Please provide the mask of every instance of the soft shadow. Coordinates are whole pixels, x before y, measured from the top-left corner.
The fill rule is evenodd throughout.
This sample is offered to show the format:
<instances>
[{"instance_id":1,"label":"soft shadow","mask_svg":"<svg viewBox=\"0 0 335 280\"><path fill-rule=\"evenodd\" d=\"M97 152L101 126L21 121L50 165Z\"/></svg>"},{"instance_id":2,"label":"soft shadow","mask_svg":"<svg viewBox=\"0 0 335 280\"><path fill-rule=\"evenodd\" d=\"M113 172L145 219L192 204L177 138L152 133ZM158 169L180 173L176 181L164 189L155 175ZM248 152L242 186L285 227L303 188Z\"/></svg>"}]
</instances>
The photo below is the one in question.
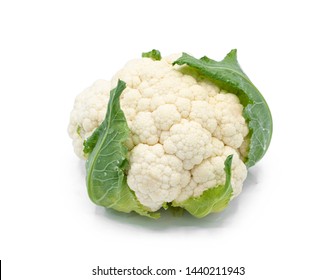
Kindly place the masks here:
<instances>
[{"instance_id":1,"label":"soft shadow","mask_svg":"<svg viewBox=\"0 0 335 280\"><path fill-rule=\"evenodd\" d=\"M241 195L246 192L250 191L250 188L252 191L252 188L258 184L258 181L260 176L261 168L258 167L258 166L254 166L256 167L252 167L249 171L248 169L248 174L246 179L243 184L243 189Z\"/></svg>"},{"instance_id":2,"label":"soft shadow","mask_svg":"<svg viewBox=\"0 0 335 280\"><path fill-rule=\"evenodd\" d=\"M80 160L76 162L78 163L78 168L83 178L87 177L86 176L86 175L85 161L84 160Z\"/></svg>"}]
</instances>

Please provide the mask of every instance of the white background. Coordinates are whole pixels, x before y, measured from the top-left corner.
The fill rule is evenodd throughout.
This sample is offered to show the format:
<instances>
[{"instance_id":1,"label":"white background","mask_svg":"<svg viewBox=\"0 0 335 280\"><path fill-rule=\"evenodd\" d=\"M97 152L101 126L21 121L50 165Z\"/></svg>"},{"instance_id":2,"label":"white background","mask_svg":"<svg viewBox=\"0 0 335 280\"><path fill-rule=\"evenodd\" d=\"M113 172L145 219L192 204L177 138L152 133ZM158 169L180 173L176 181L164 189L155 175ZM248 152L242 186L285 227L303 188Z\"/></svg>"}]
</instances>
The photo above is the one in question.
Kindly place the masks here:
<instances>
[{"instance_id":1,"label":"white background","mask_svg":"<svg viewBox=\"0 0 335 280\"><path fill-rule=\"evenodd\" d=\"M186 266L246 266L246 275L235 279L334 279L335 226L334 141L334 75L335 55L334 30L335 22L332 1L178 1L0 1L0 84L1 144L0 163L1 167L0 194L0 255L3 279L114 279L110 277L91 276L92 268L114 266L122 268L151 266L185 270ZM256 167L251 168L243 192L224 212L199 220L186 215L178 218L167 215L156 221L134 215L128 215L107 211L91 203L86 195L84 163L74 156L70 139L67 134L67 125L75 96L98 78L108 79L129 60L153 48L159 49L164 55L184 51L199 57L205 55L218 60L233 48L237 48L239 62L244 70L266 98L273 114L274 126L273 140L267 154ZM174 277L113 277L119 279L207 279L201 276L193 277L180 273ZM209 279L222 279L218 275Z\"/></svg>"}]
</instances>

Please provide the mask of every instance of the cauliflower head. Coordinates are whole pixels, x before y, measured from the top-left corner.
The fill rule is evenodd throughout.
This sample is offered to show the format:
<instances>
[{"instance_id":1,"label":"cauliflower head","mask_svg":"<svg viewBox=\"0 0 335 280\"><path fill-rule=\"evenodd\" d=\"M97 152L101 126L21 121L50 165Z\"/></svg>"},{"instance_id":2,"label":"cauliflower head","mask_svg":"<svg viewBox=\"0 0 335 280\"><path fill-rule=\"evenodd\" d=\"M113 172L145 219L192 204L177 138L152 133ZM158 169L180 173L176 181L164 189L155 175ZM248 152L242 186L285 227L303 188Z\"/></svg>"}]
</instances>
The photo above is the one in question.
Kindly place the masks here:
<instances>
[{"instance_id":1,"label":"cauliflower head","mask_svg":"<svg viewBox=\"0 0 335 280\"><path fill-rule=\"evenodd\" d=\"M244 112L246 108L257 105L250 103L241 104L237 90L229 84L229 79L233 80L228 75L228 85L203 71L191 60L184 62L188 55L178 54L162 58L157 50L144 54L142 58L129 61L111 80L98 80L76 97L70 120L68 131L72 139L75 153L82 159L87 159L87 185L90 197L97 204L125 212L134 211L144 216L157 217L156 211L163 207L182 207L198 218L213 212L218 212L225 208L231 199L239 195L247 175L247 167L251 166L256 160L248 155L250 151L259 153L260 148L251 141L255 128L249 124L256 120ZM270 140L261 148L263 153L259 158L263 156ZM261 127L268 130L270 137L272 128ZM213 61L205 57L203 63ZM214 72L220 71L214 68Z\"/></svg>"}]
</instances>

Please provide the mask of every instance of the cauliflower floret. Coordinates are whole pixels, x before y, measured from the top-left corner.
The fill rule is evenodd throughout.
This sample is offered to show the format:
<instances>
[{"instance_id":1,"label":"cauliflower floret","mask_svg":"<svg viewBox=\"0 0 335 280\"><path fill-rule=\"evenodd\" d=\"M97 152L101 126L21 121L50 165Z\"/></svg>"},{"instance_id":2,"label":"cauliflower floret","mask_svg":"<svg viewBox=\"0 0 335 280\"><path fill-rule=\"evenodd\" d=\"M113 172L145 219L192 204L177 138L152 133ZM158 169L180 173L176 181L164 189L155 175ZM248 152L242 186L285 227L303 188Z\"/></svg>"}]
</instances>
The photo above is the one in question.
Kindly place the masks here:
<instances>
[{"instance_id":1,"label":"cauliflower floret","mask_svg":"<svg viewBox=\"0 0 335 280\"><path fill-rule=\"evenodd\" d=\"M235 95L231 94L226 94L222 93L215 96L214 99L216 100L215 105L215 116L218 123L218 128L214 131L213 135L218 138L223 140L224 143L236 149L240 147L245 137L248 133L248 128L244 118L243 119L242 112L243 108L238 99Z\"/></svg>"},{"instance_id":2,"label":"cauliflower floret","mask_svg":"<svg viewBox=\"0 0 335 280\"><path fill-rule=\"evenodd\" d=\"M183 188L190 182L190 173L183 169L181 160L174 156L165 154L162 145L158 144L151 146L143 144L139 144L131 151L130 160L130 169L128 173L128 185L135 193L139 201L144 205L148 207L153 211L158 210L164 203L173 201L179 194L182 188Z\"/></svg>"},{"instance_id":3,"label":"cauliflower floret","mask_svg":"<svg viewBox=\"0 0 335 280\"><path fill-rule=\"evenodd\" d=\"M120 103L121 103L123 108L121 109L125 110L129 108L136 109L138 105L138 103L142 98L142 96L138 89L126 88L123 92L122 96L121 94Z\"/></svg>"},{"instance_id":4,"label":"cauliflower floret","mask_svg":"<svg viewBox=\"0 0 335 280\"><path fill-rule=\"evenodd\" d=\"M192 101L192 105L191 112L190 111L189 119L195 121L199 123L206 129L210 132L212 133L216 130L217 124L217 120L215 119L215 115L214 106L213 106L206 101Z\"/></svg>"},{"instance_id":5,"label":"cauliflower floret","mask_svg":"<svg viewBox=\"0 0 335 280\"><path fill-rule=\"evenodd\" d=\"M204 88L197 84L196 84L192 86L191 87L192 95L192 99L195 100L199 100L208 101L209 97L208 94Z\"/></svg>"},{"instance_id":6,"label":"cauliflower floret","mask_svg":"<svg viewBox=\"0 0 335 280\"><path fill-rule=\"evenodd\" d=\"M180 202L184 201L193 196L194 190L197 186L197 183L192 179L192 175L191 178L189 182L181 191L179 195L175 198L175 202Z\"/></svg>"},{"instance_id":7,"label":"cauliflower floret","mask_svg":"<svg viewBox=\"0 0 335 280\"><path fill-rule=\"evenodd\" d=\"M248 138L248 135L244 140L239 148L239 153L242 160L243 160L247 159L248 153L249 152L250 138Z\"/></svg>"},{"instance_id":8,"label":"cauliflower floret","mask_svg":"<svg viewBox=\"0 0 335 280\"><path fill-rule=\"evenodd\" d=\"M218 139L214 137L212 137L212 143L213 151L212 156L221 156L223 154L224 144L223 142Z\"/></svg>"},{"instance_id":9,"label":"cauliflower floret","mask_svg":"<svg viewBox=\"0 0 335 280\"><path fill-rule=\"evenodd\" d=\"M186 118L188 117L191 109L191 101L189 99L181 97L178 97L175 104L177 108L181 115L181 117Z\"/></svg>"},{"instance_id":10,"label":"cauliflower floret","mask_svg":"<svg viewBox=\"0 0 335 280\"><path fill-rule=\"evenodd\" d=\"M230 147L226 146L224 149L222 156L217 156L209 158L205 160L199 165L198 165L191 170L192 180L192 192L189 188L185 188L186 195L183 190L176 200L178 202L183 201L187 196L190 197L192 196L197 197L201 195L204 191L215 186L225 183L226 177L224 169L224 163L227 157L232 154L233 158L231 169L231 183L233 190L233 195L231 199L235 197L240 193L242 189L242 185L247 175L247 170L245 164L239 159L238 155L235 150Z\"/></svg>"},{"instance_id":11,"label":"cauliflower floret","mask_svg":"<svg viewBox=\"0 0 335 280\"><path fill-rule=\"evenodd\" d=\"M160 95L154 95L151 100L150 107L152 111L156 110L159 106L161 106L165 104L175 104L177 99L175 95L167 93L168 94Z\"/></svg>"},{"instance_id":12,"label":"cauliflower floret","mask_svg":"<svg viewBox=\"0 0 335 280\"><path fill-rule=\"evenodd\" d=\"M136 115L136 116L130 128L133 133L138 136L139 139L141 143L152 145L156 144L158 141L158 132L154 122L154 120L152 116L152 113L148 112L141 112Z\"/></svg>"},{"instance_id":13,"label":"cauliflower floret","mask_svg":"<svg viewBox=\"0 0 335 280\"><path fill-rule=\"evenodd\" d=\"M209 157L212 153L211 134L200 125L199 123L192 121L183 120L180 124L173 125L169 132L169 136L165 136L166 138L163 143L164 150L168 154L174 154L183 161L183 165L184 169L189 170L193 168L195 164L200 164L202 160Z\"/></svg>"},{"instance_id":14,"label":"cauliflower floret","mask_svg":"<svg viewBox=\"0 0 335 280\"><path fill-rule=\"evenodd\" d=\"M155 124L156 127L161 130L169 130L172 125L180 122L181 118L181 116L177 109L175 105L171 104L164 104L166 105L159 106L152 114Z\"/></svg>"}]
</instances>

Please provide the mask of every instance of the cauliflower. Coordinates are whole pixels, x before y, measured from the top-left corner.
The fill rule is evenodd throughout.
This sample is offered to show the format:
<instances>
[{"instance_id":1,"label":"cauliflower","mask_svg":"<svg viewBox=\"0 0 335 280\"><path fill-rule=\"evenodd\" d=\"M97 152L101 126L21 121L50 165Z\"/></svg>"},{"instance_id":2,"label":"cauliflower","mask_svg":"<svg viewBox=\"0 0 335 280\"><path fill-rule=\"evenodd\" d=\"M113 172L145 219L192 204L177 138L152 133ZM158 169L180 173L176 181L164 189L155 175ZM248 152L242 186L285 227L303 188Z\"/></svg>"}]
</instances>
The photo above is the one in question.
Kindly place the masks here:
<instances>
[{"instance_id":1,"label":"cauliflower","mask_svg":"<svg viewBox=\"0 0 335 280\"><path fill-rule=\"evenodd\" d=\"M76 97L74 107L71 114L68 132L73 141L74 151L80 158L87 159L87 186L90 197L96 204L126 212L134 211L144 216L157 217L156 211L163 207L182 207L198 218L213 212L219 212L228 205L229 201L241 193L243 182L247 175L247 168L253 165L265 154L270 142L272 127L271 115L264 99L238 66L234 49L222 62L217 62L206 57L198 60L186 54L180 54L162 58L157 50L144 54L142 58L131 60L110 80L99 80Z\"/></svg>"}]
</instances>

